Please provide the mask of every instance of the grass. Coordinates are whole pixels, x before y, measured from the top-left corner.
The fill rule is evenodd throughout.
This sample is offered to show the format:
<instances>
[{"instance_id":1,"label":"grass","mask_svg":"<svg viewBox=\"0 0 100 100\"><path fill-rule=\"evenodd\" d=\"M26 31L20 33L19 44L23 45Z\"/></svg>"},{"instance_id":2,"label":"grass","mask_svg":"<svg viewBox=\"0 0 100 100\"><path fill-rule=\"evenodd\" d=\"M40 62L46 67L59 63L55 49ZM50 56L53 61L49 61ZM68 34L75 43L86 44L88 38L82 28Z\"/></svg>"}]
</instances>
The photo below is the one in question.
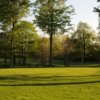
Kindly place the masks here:
<instances>
[{"instance_id":1,"label":"grass","mask_svg":"<svg viewBox=\"0 0 100 100\"><path fill-rule=\"evenodd\" d=\"M0 69L0 100L100 100L100 68L76 68L72 67L74 68L20 68L4 69Z\"/></svg>"}]
</instances>

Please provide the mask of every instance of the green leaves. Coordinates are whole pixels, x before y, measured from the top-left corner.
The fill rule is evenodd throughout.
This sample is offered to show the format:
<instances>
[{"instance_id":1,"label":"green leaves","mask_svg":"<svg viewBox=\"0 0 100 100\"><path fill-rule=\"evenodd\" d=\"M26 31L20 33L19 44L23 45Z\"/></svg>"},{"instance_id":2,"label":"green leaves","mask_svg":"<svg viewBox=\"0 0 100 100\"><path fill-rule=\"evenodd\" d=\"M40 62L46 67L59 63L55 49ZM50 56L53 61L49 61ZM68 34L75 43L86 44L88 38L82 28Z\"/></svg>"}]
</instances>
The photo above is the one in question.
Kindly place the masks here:
<instances>
[{"instance_id":1,"label":"green leaves","mask_svg":"<svg viewBox=\"0 0 100 100\"><path fill-rule=\"evenodd\" d=\"M7 26L12 25L13 21L15 24L17 22L24 16L28 13L29 8L29 4L30 4L29 0L0 0L0 22L4 24L2 25L7 24L9 25Z\"/></svg>"},{"instance_id":2,"label":"green leaves","mask_svg":"<svg viewBox=\"0 0 100 100\"><path fill-rule=\"evenodd\" d=\"M73 14L74 10L72 6L66 6L65 4L65 0L63 0L63 3L62 0L44 0L46 1L42 0L37 0L35 3L35 9L34 11L36 20L35 21L35 22L37 25L38 26L44 31L47 31L45 32L50 33L52 27L52 29L53 33L57 33L55 32L59 33L67 31L71 25L71 15Z\"/></svg>"}]
</instances>

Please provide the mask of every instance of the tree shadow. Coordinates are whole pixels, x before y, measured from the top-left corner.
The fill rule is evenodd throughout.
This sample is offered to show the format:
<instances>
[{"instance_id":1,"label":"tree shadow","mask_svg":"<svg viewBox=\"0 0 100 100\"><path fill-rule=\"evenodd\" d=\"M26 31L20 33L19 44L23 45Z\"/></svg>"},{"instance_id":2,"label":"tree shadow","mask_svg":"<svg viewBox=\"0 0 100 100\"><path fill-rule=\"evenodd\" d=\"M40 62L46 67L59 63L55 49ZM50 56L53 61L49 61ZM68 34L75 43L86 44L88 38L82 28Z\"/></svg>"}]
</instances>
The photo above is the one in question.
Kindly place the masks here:
<instances>
[{"instance_id":1,"label":"tree shadow","mask_svg":"<svg viewBox=\"0 0 100 100\"><path fill-rule=\"evenodd\" d=\"M57 75L53 76L41 76L37 75L39 76L27 75L14 75L12 76L0 76L0 86L45 86L60 85L74 85L85 84L100 83L100 75L83 76L55 76Z\"/></svg>"}]
</instances>

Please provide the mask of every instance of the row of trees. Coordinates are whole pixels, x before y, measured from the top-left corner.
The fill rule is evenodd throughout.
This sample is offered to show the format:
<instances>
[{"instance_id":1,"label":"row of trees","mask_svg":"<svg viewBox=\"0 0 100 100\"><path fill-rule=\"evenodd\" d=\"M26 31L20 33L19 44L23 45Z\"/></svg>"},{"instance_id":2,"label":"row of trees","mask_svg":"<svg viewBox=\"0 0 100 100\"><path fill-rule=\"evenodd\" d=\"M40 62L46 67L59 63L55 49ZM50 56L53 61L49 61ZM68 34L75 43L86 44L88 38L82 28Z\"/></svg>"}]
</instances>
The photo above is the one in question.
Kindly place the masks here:
<instances>
[{"instance_id":1,"label":"row of trees","mask_svg":"<svg viewBox=\"0 0 100 100\"><path fill-rule=\"evenodd\" d=\"M52 57L54 61L56 60L60 61L65 65L66 65L70 62L74 62L76 61L80 62L91 61L91 62L96 61L100 62L100 47L99 43L100 41L98 37L98 36L94 35L96 34L88 24L83 22L80 22L77 27L76 32L75 30L72 34L71 32L71 36L66 35L62 34L57 34L53 35L53 42L52 47L53 51L52 52L53 56ZM38 35L32 23L26 21L22 21L19 25L18 23L16 30L13 32L15 32L14 36L15 38L13 42L14 43L13 50L13 65L24 65L31 60L31 62L34 62L36 64L46 65L48 64L49 56L49 38L47 37L42 37ZM3 60L5 66L10 65L10 56L9 54L11 53L9 45L10 45L10 41L11 37L9 33L7 35L7 33L5 34L1 34L0 41L0 55L1 61Z\"/></svg>"},{"instance_id":2,"label":"row of trees","mask_svg":"<svg viewBox=\"0 0 100 100\"><path fill-rule=\"evenodd\" d=\"M90 26L85 23L81 22L79 24L76 31L72 32L71 36L64 35L64 33L68 32L72 27L71 21L71 17L74 13L74 11L73 7L66 4L66 0L37 0L33 2L35 3L31 3L30 0L0 0L0 59L1 63L3 59L3 61L5 66L7 65L14 66L17 64L21 65L25 65L27 61L27 60L31 59L31 60L39 63L43 65L48 64L50 65L48 66L52 66L52 58L58 60L62 60L65 66L67 64L69 60L72 61L81 61L83 62L90 59L92 62L92 60L96 61L100 61L99 57L100 53L100 49L98 36L95 35L95 33ZM28 16L33 9L34 19L34 24L30 22L23 20L23 17ZM42 37L37 34L36 27L38 27L45 33L49 34L49 36L47 37Z\"/></svg>"}]
</instances>

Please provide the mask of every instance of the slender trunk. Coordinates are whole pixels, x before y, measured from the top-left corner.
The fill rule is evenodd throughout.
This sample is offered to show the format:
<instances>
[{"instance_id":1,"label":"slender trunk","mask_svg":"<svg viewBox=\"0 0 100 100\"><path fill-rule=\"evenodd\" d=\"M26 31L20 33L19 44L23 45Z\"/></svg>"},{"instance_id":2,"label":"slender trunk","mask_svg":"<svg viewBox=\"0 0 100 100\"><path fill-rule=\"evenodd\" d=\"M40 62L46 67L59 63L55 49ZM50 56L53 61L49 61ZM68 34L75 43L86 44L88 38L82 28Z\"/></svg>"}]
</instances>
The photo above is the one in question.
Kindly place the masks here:
<instances>
[{"instance_id":1,"label":"slender trunk","mask_svg":"<svg viewBox=\"0 0 100 100\"><path fill-rule=\"evenodd\" d=\"M63 54L63 63L65 67L66 65L66 57L65 56L67 55Z\"/></svg>"},{"instance_id":2,"label":"slender trunk","mask_svg":"<svg viewBox=\"0 0 100 100\"><path fill-rule=\"evenodd\" d=\"M21 61L22 65L24 65L24 47L22 47L22 55L21 53L22 57L22 61L21 59L22 63Z\"/></svg>"},{"instance_id":3,"label":"slender trunk","mask_svg":"<svg viewBox=\"0 0 100 100\"><path fill-rule=\"evenodd\" d=\"M83 50L82 63L83 63L85 59L86 53L86 45L84 33L83 34Z\"/></svg>"},{"instance_id":4,"label":"slender trunk","mask_svg":"<svg viewBox=\"0 0 100 100\"><path fill-rule=\"evenodd\" d=\"M24 49L23 51L23 66L27 65L26 64L26 53Z\"/></svg>"},{"instance_id":5,"label":"slender trunk","mask_svg":"<svg viewBox=\"0 0 100 100\"><path fill-rule=\"evenodd\" d=\"M51 32L50 37L50 49L49 62L49 66L52 66L52 48L53 36Z\"/></svg>"},{"instance_id":6,"label":"slender trunk","mask_svg":"<svg viewBox=\"0 0 100 100\"><path fill-rule=\"evenodd\" d=\"M49 29L50 33L49 31L50 35L50 47L49 60L49 66L52 66L52 47L53 39L54 27L53 22L54 18L53 20L54 16L53 8L54 6L54 1L52 1L48 0L48 8L50 12L49 11L50 15L49 18L50 16L50 31Z\"/></svg>"},{"instance_id":7,"label":"slender trunk","mask_svg":"<svg viewBox=\"0 0 100 100\"><path fill-rule=\"evenodd\" d=\"M13 58L13 65L16 65L16 58L15 53L14 51Z\"/></svg>"},{"instance_id":8,"label":"slender trunk","mask_svg":"<svg viewBox=\"0 0 100 100\"><path fill-rule=\"evenodd\" d=\"M21 48L19 48L19 52L18 55L19 53L18 60L19 65L22 65L23 60L22 62L23 53L23 49Z\"/></svg>"},{"instance_id":9,"label":"slender trunk","mask_svg":"<svg viewBox=\"0 0 100 100\"><path fill-rule=\"evenodd\" d=\"M4 59L4 65L6 68L7 64L7 57L6 52L5 50Z\"/></svg>"},{"instance_id":10,"label":"slender trunk","mask_svg":"<svg viewBox=\"0 0 100 100\"><path fill-rule=\"evenodd\" d=\"M13 37L11 32L11 36L10 47L11 45L10 50L10 67L14 66L13 65Z\"/></svg>"},{"instance_id":11,"label":"slender trunk","mask_svg":"<svg viewBox=\"0 0 100 100\"><path fill-rule=\"evenodd\" d=\"M53 37L53 12L51 12L51 17L50 15L51 19L51 23L50 32L50 49L49 62L49 66L52 66L52 49Z\"/></svg>"},{"instance_id":12,"label":"slender trunk","mask_svg":"<svg viewBox=\"0 0 100 100\"><path fill-rule=\"evenodd\" d=\"M11 39L10 44L11 45L10 48L10 66L13 67L15 63L14 52L13 48L14 50L13 46L15 45L13 44L14 40L14 35L12 31L11 35ZM14 30L15 26L15 22L13 22L12 25L12 30Z\"/></svg>"},{"instance_id":13,"label":"slender trunk","mask_svg":"<svg viewBox=\"0 0 100 100\"><path fill-rule=\"evenodd\" d=\"M25 66L26 65L27 55L27 36L25 36L25 40L23 46L24 44L23 53L23 65Z\"/></svg>"},{"instance_id":14,"label":"slender trunk","mask_svg":"<svg viewBox=\"0 0 100 100\"><path fill-rule=\"evenodd\" d=\"M26 51L25 53L24 43L23 45L22 52L22 65L25 66L26 64L26 53L25 55ZM25 44L25 46L26 46L26 45Z\"/></svg>"},{"instance_id":15,"label":"slender trunk","mask_svg":"<svg viewBox=\"0 0 100 100\"><path fill-rule=\"evenodd\" d=\"M84 54L84 61L85 59L86 52L85 51L86 51L85 48L85 38L84 40L84 50L83 56Z\"/></svg>"}]
</instances>

